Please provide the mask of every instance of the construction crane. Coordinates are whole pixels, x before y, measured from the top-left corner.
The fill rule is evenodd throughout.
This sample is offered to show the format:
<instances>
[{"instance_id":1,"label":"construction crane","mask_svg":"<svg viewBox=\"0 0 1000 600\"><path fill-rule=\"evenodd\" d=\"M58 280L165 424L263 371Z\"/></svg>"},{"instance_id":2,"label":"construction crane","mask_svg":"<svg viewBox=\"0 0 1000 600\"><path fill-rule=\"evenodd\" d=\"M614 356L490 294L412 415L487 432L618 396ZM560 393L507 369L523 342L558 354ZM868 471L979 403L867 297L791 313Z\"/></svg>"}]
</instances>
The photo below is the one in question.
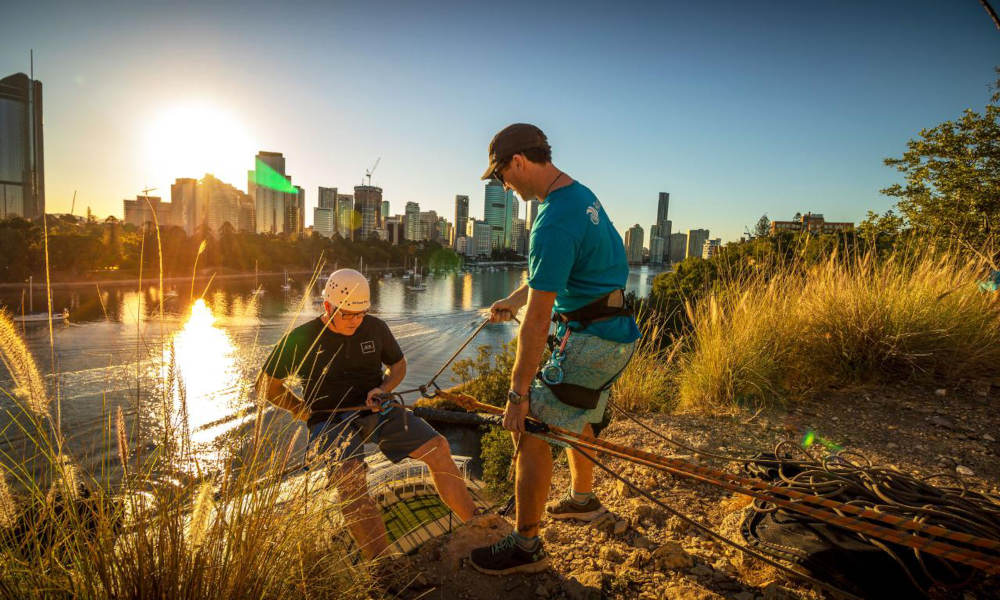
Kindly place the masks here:
<instances>
[{"instance_id":1,"label":"construction crane","mask_svg":"<svg viewBox=\"0 0 1000 600\"><path fill-rule=\"evenodd\" d=\"M371 184L371 177L380 162L381 157L379 156L371 168L366 170L365 175L367 178L367 184L370 188Z\"/></svg>"},{"instance_id":2,"label":"construction crane","mask_svg":"<svg viewBox=\"0 0 1000 600\"><path fill-rule=\"evenodd\" d=\"M70 213L71 217L74 213L75 207L75 199L77 194L77 190L74 190L71 205L71 209Z\"/></svg>"}]
</instances>

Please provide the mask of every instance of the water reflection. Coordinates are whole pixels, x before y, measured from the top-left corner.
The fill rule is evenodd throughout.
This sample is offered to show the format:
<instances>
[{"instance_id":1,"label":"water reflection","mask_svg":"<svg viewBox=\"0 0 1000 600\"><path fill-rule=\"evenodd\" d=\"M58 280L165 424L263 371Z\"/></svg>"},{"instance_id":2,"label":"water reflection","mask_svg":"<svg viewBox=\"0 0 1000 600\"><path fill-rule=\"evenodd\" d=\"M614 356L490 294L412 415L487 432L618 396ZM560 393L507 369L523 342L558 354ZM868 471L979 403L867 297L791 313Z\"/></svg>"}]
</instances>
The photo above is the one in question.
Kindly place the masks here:
<instances>
[{"instance_id":1,"label":"water reflection","mask_svg":"<svg viewBox=\"0 0 1000 600\"><path fill-rule=\"evenodd\" d=\"M163 358L166 369L175 368L175 376L170 383L174 422L169 425L185 427L193 443L198 444L211 441L218 432L207 426L218 421L232 412L238 401L238 372L235 357L236 348L227 333L215 326L215 317L204 301L199 298L192 307L190 316L181 330L177 332ZM219 301L218 294L214 300Z\"/></svg>"}]
</instances>

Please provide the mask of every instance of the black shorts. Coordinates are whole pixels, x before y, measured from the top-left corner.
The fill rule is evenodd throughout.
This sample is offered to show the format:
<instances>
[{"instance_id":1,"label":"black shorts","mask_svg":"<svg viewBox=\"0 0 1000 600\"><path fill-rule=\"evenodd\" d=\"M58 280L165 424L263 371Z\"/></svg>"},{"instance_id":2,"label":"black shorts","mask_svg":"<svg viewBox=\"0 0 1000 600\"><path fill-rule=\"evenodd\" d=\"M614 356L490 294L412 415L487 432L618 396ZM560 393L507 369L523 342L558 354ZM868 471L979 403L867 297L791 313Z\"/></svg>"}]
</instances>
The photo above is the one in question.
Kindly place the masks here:
<instances>
[{"instance_id":1,"label":"black shorts","mask_svg":"<svg viewBox=\"0 0 1000 600\"><path fill-rule=\"evenodd\" d=\"M310 452L322 453L332 449L331 455L334 460L346 460L356 458L363 458L363 447L365 443L377 443L380 450L388 460L397 463L440 434L424 420L398 406L393 406L385 416L362 409L335 422L328 421L315 424L309 428L309 442Z\"/></svg>"}]
</instances>

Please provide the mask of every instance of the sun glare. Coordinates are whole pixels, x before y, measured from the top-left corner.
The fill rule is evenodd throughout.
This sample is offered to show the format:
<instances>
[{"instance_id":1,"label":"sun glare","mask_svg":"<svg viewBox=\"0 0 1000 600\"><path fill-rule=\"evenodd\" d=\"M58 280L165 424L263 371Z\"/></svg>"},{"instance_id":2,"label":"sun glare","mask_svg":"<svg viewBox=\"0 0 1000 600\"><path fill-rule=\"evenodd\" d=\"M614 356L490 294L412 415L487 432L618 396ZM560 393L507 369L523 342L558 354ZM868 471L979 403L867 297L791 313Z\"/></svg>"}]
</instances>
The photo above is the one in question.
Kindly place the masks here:
<instances>
[{"instance_id":1,"label":"sun glare","mask_svg":"<svg viewBox=\"0 0 1000 600\"><path fill-rule=\"evenodd\" d=\"M174 106L164 110L153 120L149 129L147 142L150 174L171 181L179 177L201 178L207 172L228 183L241 187L248 171L252 166L252 160L255 150L243 124L229 112L207 103L192 102Z\"/></svg>"}]
</instances>

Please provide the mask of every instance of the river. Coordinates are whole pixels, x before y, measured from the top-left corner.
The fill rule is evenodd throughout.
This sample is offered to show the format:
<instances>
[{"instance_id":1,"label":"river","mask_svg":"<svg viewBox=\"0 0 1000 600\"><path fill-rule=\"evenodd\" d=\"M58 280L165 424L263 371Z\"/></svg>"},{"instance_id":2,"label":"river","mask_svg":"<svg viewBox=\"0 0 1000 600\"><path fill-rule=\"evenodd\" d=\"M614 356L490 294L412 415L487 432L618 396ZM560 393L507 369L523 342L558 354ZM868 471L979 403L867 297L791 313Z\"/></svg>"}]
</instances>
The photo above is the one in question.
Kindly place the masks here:
<instances>
[{"instance_id":1,"label":"river","mask_svg":"<svg viewBox=\"0 0 1000 600\"><path fill-rule=\"evenodd\" d=\"M223 442L244 435L254 416L248 391L255 375L274 343L292 327L320 314L317 289L303 278L291 280L285 290L281 276L260 280L261 293L255 293L254 276L195 286L193 295L204 299L191 303L191 284L165 284L163 293L156 287L102 287L95 284L52 289L54 309L69 308L69 321L56 323L51 340L46 323L22 328L23 340L45 378L50 398L48 410L68 441L67 451L87 470L98 473L118 449L108 432L120 407L127 421L131 448L155 452L166 422L189 433L186 442L199 459L198 470L220 459ZM372 282L373 314L389 323L407 357L408 369L403 389L425 384L482 320L482 309L526 280L526 270L512 267L426 276L426 291L411 291L400 277L375 277ZM31 452L26 445L27 434L11 421L16 412L12 377L0 363L0 389L12 393L0 395L0 449L14 460ZM513 324L489 325L459 358L474 357L478 346L499 344L511 340L516 330ZM657 272L644 267L631 270L627 289L645 297ZM12 312L20 312L24 294L19 290L2 290L0 300ZM438 383L454 383L450 369ZM35 291L35 309L45 306Z\"/></svg>"}]
</instances>

